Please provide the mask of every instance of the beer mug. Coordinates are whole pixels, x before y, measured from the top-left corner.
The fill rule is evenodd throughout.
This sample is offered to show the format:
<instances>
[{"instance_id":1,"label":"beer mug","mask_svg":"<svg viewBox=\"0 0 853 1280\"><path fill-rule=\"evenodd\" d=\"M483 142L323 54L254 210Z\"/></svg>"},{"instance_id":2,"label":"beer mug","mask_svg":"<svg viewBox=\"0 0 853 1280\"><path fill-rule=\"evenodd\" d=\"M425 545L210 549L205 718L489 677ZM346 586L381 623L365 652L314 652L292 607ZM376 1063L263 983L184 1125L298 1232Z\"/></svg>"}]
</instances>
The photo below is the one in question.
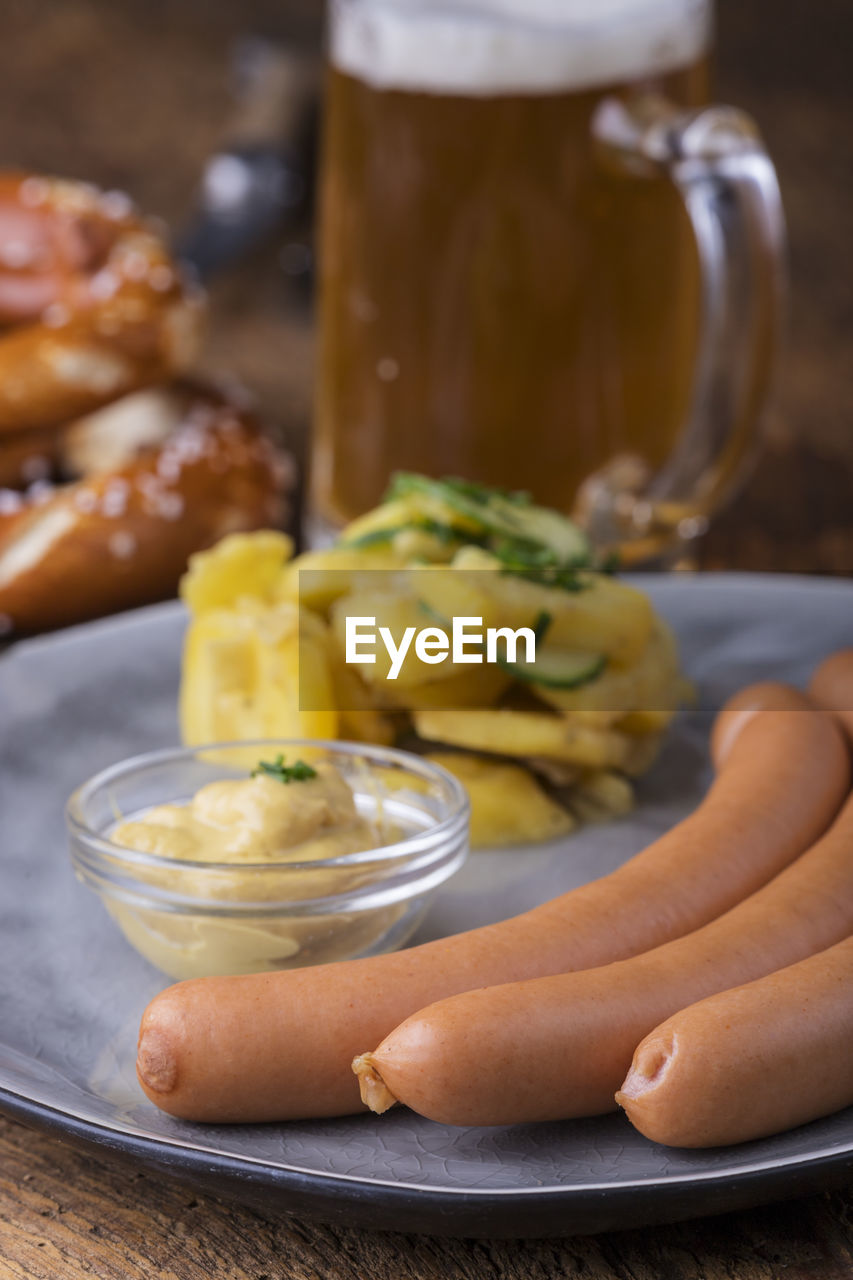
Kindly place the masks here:
<instances>
[{"instance_id":1,"label":"beer mug","mask_svg":"<svg viewBox=\"0 0 853 1280\"><path fill-rule=\"evenodd\" d=\"M641 559L703 531L709 516L730 493L755 442L777 335L784 229L776 176L753 123L740 111L708 104L712 0L332 0L321 199L319 361L312 466L312 513L322 523L336 527L376 504L394 470L413 470L530 491L536 501L576 513L599 543L620 548L627 561Z\"/></svg>"}]
</instances>

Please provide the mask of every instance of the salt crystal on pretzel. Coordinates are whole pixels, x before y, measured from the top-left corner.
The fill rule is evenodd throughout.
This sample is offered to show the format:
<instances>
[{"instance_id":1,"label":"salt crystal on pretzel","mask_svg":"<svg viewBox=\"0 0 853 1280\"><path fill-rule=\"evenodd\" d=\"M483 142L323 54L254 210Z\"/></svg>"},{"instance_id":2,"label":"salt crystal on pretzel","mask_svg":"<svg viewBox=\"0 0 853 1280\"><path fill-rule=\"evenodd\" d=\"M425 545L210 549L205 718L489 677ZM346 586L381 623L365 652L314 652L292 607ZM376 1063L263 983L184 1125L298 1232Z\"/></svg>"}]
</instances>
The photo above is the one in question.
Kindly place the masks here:
<instances>
[{"instance_id":1,"label":"salt crystal on pretzel","mask_svg":"<svg viewBox=\"0 0 853 1280\"><path fill-rule=\"evenodd\" d=\"M120 395L166 379L185 369L196 352L200 320L200 297L182 278L159 234L135 213L129 200L120 193L103 193L85 184L23 174L0 174L0 325L11 326L0 332L0 440L10 433L48 428L90 412Z\"/></svg>"},{"instance_id":2,"label":"salt crystal on pretzel","mask_svg":"<svg viewBox=\"0 0 853 1280\"><path fill-rule=\"evenodd\" d=\"M71 428L69 448L83 474L71 484L32 486L25 495L0 490L0 613L16 633L45 630L162 598L172 593L191 553L213 544L226 533L281 524L285 495L293 486L292 464L271 443L252 414L238 409L215 390L188 382L138 393L98 412L89 421ZM107 466L97 443L106 436L101 418L106 420L112 444ZM124 454L121 458L117 423L124 423Z\"/></svg>"}]
</instances>

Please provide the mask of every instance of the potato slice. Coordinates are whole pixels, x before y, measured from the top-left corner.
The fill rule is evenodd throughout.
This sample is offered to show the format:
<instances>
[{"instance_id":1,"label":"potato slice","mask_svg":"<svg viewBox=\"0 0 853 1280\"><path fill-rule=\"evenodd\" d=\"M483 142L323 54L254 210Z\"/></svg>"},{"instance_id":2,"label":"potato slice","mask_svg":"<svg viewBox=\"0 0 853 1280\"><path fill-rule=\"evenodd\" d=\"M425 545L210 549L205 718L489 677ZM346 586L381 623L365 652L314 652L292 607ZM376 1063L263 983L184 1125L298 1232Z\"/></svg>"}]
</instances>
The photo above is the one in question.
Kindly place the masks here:
<instances>
[{"instance_id":1,"label":"potato slice","mask_svg":"<svg viewBox=\"0 0 853 1280\"><path fill-rule=\"evenodd\" d=\"M585 823L597 823L626 815L634 808L634 792L630 781L625 777L610 770L597 770L585 773L578 779L569 796L569 805L578 818Z\"/></svg>"},{"instance_id":2,"label":"potato slice","mask_svg":"<svg viewBox=\"0 0 853 1280\"><path fill-rule=\"evenodd\" d=\"M628 755L628 738L612 730L596 729L553 714L498 709L450 710L423 710L414 712L414 723L419 736L425 740L515 757L539 756L593 768L619 767Z\"/></svg>"},{"instance_id":3,"label":"potato slice","mask_svg":"<svg viewBox=\"0 0 853 1280\"><path fill-rule=\"evenodd\" d=\"M483 628L500 626L502 619L501 602L493 590L488 590L488 581L478 572L467 573L445 565L429 565L408 570L412 592L424 606L432 621L451 627L453 618L466 616L481 618Z\"/></svg>"},{"instance_id":4,"label":"potato slice","mask_svg":"<svg viewBox=\"0 0 853 1280\"><path fill-rule=\"evenodd\" d=\"M548 782L552 787L566 789L575 784L585 771L580 766L539 756L528 756L525 762L534 775Z\"/></svg>"},{"instance_id":5,"label":"potato slice","mask_svg":"<svg viewBox=\"0 0 853 1280\"><path fill-rule=\"evenodd\" d=\"M335 600L354 591L383 587L382 578L386 572L401 570L402 560L387 548L355 549L342 545L303 553L286 567L279 580L277 591L278 598L297 604L324 615Z\"/></svg>"},{"instance_id":6,"label":"potato slice","mask_svg":"<svg viewBox=\"0 0 853 1280\"><path fill-rule=\"evenodd\" d=\"M453 567L465 571L467 579L480 583L481 589L492 593L500 611L502 624L515 627L532 625L540 615L547 614L551 619L546 633L548 642L556 647L603 654L618 666L633 663L641 656L652 634L654 612L649 600L642 592L622 581L607 575L579 572L577 577L582 589L570 591L536 582L505 571L496 557L480 548L466 547L453 559Z\"/></svg>"},{"instance_id":7,"label":"potato slice","mask_svg":"<svg viewBox=\"0 0 853 1280\"><path fill-rule=\"evenodd\" d=\"M191 620L185 641L179 711L183 741L192 744L264 737L302 737L335 738L338 722L322 620L302 612L302 636L297 623L297 611L291 606L266 607L244 601L240 610L213 610Z\"/></svg>"},{"instance_id":8,"label":"potato slice","mask_svg":"<svg viewBox=\"0 0 853 1280\"><path fill-rule=\"evenodd\" d=\"M654 614L650 601L642 592L620 580L604 575L581 574L584 588L576 593L560 592L562 607L553 611L547 641L555 646L588 650L606 655L614 665L623 666L636 662L646 648L653 631Z\"/></svg>"},{"instance_id":9,"label":"potato slice","mask_svg":"<svg viewBox=\"0 0 853 1280\"><path fill-rule=\"evenodd\" d=\"M573 816L546 793L526 768L481 756L458 753L433 752L426 757L444 767L462 782L468 793L471 804L471 844L476 848L539 842L566 834L576 826Z\"/></svg>"},{"instance_id":10,"label":"potato slice","mask_svg":"<svg viewBox=\"0 0 853 1280\"><path fill-rule=\"evenodd\" d=\"M220 741L243 736L238 727L238 721L256 684L254 640L241 624L238 615L226 610L211 610L191 620L185 636L179 702L179 718L183 740L190 744Z\"/></svg>"},{"instance_id":11,"label":"potato slice","mask_svg":"<svg viewBox=\"0 0 853 1280\"><path fill-rule=\"evenodd\" d=\"M627 734L639 736L652 733L661 733L666 729L677 714L675 710L664 710L647 709L632 711L616 719L616 727Z\"/></svg>"},{"instance_id":12,"label":"potato slice","mask_svg":"<svg viewBox=\"0 0 853 1280\"><path fill-rule=\"evenodd\" d=\"M594 681L576 688L566 690L541 686L536 687L537 696L563 714L593 711L615 714L617 718L628 713L676 710L681 693L678 672L678 660L674 637L666 624L659 617L655 622L650 639L638 661L629 667L609 667Z\"/></svg>"},{"instance_id":13,"label":"potato slice","mask_svg":"<svg viewBox=\"0 0 853 1280\"><path fill-rule=\"evenodd\" d=\"M371 688L397 685L400 689L424 684L440 678L447 673L449 658L440 664L432 665L423 662L416 656L414 638L407 651L398 675L393 681L388 679L393 660L379 635L379 628L388 628L396 645L400 644L407 629L414 628L415 633L437 625L415 596L402 589L398 592L384 589L355 592L335 601L330 610L332 633L342 660L346 652L346 619L352 617L374 618L375 642L372 647L365 645L362 652L374 654L376 661L349 664Z\"/></svg>"},{"instance_id":14,"label":"potato slice","mask_svg":"<svg viewBox=\"0 0 853 1280\"><path fill-rule=\"evenodd\" d=\"M664 733L648 733L628 737L629 746L627 755L621 767L623 772L630 777L639 777L647 772L657 760L661 750L664 737Z\"/></svg>"},{"instance_id":15,"label":"potato slice","mask_svg":"<svg viewBox=\"0 0 853 1280\"><path fill-rule=\"evenodd\" d=\"M335 702L339 718L338 731L342 737L356 741L392 745L396 736L396 727L392 718L375 707L371 692L356 672L342 663L334 645L329 644L329 655Z\"/></svg>"},{"instance_id":16,"label":"potato slice","mask_svg":"<svg viewBox=\"0 0 853 1280\"><path fill-rule=\"evenodd\" d=\"M212 610L232 607L241 597L252 597L266 601L272 599L275 587L287 562L293 554L293 540L283 533L267 530L251 533L235 533L227 536L210 549L190 555L188 569L180 581L180 595L192 614L197 615Z\"/></svg>"},{"instance_id":17,"label":"potato slice","mask_svg":"<svg viewBox=\"0 0 853 1280\"><path fill-rule=\"evenodd\" d=\"M259 655L259 675L256 696L265 737L332 738L337 737L338 723L331 672L323 637L306 626L306 611L302 609L299 629L291 631L275 644L261 644Z\"/></svg>"},{"instance_id":18,"label":"potato slice","mask_svg":"<svg viewBox=\"0 0 853 1280\"><path fill-rule=\"evenodd\" d=\"M487 708L493 706L511 683L511 676L500 666L483 664L462 669L447 662L441 669L450 673L446 677L416 686L397 687L397 682L388 681L384 687L374 689L373 696L384 706L405 710L436 709L454 709L474 707Z\"/></svg>"},{"instance_id":19,"label":"potato slice","mask_svg":"<svg viewBox=\"0 0 853 1280\"><path fill-rule=\"evenodd\" d=\"M342 544L361 553L369 548L356 546L360 541L387 533L390 538L397 529L416 524L423 516L423 511L415 498L411 496L383 503L348 524L341 533L340 538Z\"/></svg>"}]
</instances>

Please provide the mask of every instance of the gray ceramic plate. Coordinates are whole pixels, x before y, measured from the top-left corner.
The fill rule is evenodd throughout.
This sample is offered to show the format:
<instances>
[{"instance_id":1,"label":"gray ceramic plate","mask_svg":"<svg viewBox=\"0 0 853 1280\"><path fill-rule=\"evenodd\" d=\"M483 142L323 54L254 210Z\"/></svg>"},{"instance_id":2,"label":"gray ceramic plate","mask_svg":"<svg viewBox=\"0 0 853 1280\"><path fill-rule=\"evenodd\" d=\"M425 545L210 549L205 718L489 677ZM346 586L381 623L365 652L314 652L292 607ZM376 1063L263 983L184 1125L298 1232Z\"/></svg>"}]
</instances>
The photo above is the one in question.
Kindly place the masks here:
<instances>
[{"instance_id":1,"label":"gray ceramic plate","mask_svg":"<svg viewBox=\"0 0 853 1280\"><path fill-rule=\"evenodd\" d=\"M74 785L118 758L176 742L175 700L183 619L179 606L167 605L19 645L0 659L0 1107L27 1123L178 1176L212 1191L287 1212L375 1227L448 1234L524 1236L588 1232L717 1212L838 1183L853 1175L853 1112L846 1112L767 1141L704 1153L677 1153L638 1137L621 1115L580 1122L489 1130L448 1130L405 1112L278 1126L203 1128L175 1122L147 1104L136 1088L132 1066L139 1013L164 980L126 945L96 898L72 879L65 844L62 805ZM420 938L502 918L613 867L692 808L707 783L706 732L710 717L727 693L757 678L777 677L802 683L822 655L853 640L853 587L843 582L748 576L642 579L681 639L686 668L699 685L701 705L675 729L662 760L642 784L639 808L631 818L540 849L476 854L436 902Z\"/></svg>"}]
</instances>

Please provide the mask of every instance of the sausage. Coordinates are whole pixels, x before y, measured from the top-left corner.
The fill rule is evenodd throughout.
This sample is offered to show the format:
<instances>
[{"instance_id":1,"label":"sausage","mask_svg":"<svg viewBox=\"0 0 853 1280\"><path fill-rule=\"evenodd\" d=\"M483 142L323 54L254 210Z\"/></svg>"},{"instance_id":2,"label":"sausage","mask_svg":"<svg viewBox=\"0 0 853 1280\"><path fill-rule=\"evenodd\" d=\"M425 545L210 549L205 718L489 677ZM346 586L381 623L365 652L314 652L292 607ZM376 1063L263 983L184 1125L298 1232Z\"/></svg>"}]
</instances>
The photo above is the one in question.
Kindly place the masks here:
<instances>
[{"instance_id":1,"label":"sausage","mask_svg":"<svg viewBox=\"0 0 853 1280\"><path fill-rule=\"evenodd\" d=\"M853 936L833 947L755 981L709 997L678 1012L646 1036L635 1051L632 1066L616 1098L637 1130L653 1141L676 1147L703 1147L733 1144L767 1136L832 1113L853 1103Z\"/></svg>"},{"instance_id":2,"label":"sausage","mask_svg":"<svg viewBox=\"0 0 853 1280\"><path fill-rule=\"evenodd\" d=\"M697 1000L764 976L822 950L853 934L853 795L826 835L762 889L701 929L632 958L593 969L471 991L434 1003L404 1021L372 1052L356 1057L352 1067L361 1080L363 1100L380 1112L397 1100L433 1120L452 1125L492 1125L593 1116L613 1109L614 1096L629 1069L634 1048L658 1023Z\"/></svg>"},{"instance_id":3,"label":"sausage","mask_svg":"<svg viewBox=\"0 0 853 1280\"><path fill-rule=\"evenodd\" d=\"M747 985L709 997L676 1014L648 1035L636 1050L631 1069L616 1098L635 1126L648 1138L667 1145L697 1147L742 1142L785 1130L853 1103L853 1075L848 1064L853 1057L853 937L828 950ZM828 657L813 674L809 694L820 705L835 712L853 741L853 648Z\"/></svg>"},{"instance_id":4,"label":"sausage","mask_svg":"<svg viewBox=\"0 0 853 1280\"><path fill-rule=\"evenodd\" d=\"M799 709L812 712L815 707L814 699L807 698L782 683L767 681L747 686L729 698L715 718L710 739L710 754L715 771L720 772L740 732L758 711Z\"/></svg>"},{"instance_id":5,"label":"sausage","mask_svg":"<svg viewBox=\"0 0 853 1280\"><path fill-rule=\"evenodd\" d=\"M243 1122L346 1114L360 1109L359 1090L349 1065L356 1052L377 1043L408 1015L439 998L478 987L600 965L650 948L710 920L759 887L806 848L828 825L849 788L849 765L842 737L831 715L801 710L810 705L796 692L777 685L778 709L745 725L705 800L691 816L614 872L509 920L395 953L316 967L235 977L191 979L166 989L150 1003L142 1018L137 1059L138 1080L151 1101L173 1115L197 1121Z\"/></svg>"},{"instance_id":6,"label":"sausage","mask_svg":"<svg viewBox=\"0 0 853 1280\"><path fill-rule=\"evenodd\" d=\"M809 685L809 695L819 705L833 712L842 724L850 742L853 744L853 647L837 652L825 660L815 671Z\"/></svg>"}]
</instances>

